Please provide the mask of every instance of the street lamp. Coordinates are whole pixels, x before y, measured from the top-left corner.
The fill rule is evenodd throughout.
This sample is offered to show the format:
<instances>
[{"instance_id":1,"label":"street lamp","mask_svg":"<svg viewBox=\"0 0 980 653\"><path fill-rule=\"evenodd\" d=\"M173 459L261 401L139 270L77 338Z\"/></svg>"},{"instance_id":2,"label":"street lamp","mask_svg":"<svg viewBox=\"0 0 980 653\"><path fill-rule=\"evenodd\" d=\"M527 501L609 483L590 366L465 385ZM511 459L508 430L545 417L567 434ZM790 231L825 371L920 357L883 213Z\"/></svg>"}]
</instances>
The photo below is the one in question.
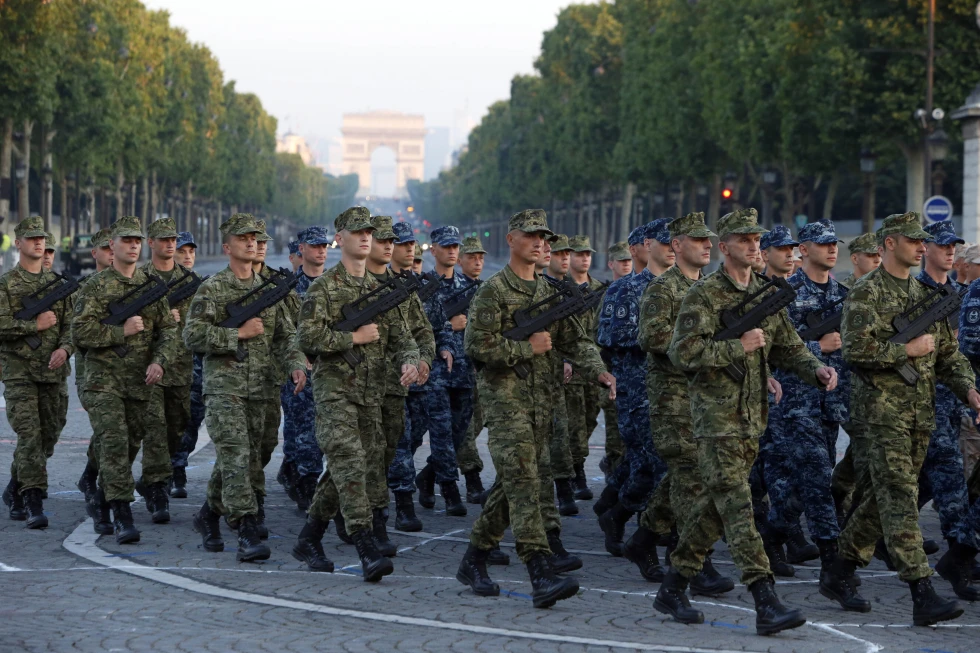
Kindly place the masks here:
<instances>
[{"instance_id":1,"label":"street lamp","mask_svg":"<svg viewBox=\"0 0 980 653\"><path fill-rule=\"evenodd\" d=\"M943 161L947 157L949 149L949 138L943 129L939 128L929 135L928 139L930 156L932 161Z\"/></svg>"}]
</instances>

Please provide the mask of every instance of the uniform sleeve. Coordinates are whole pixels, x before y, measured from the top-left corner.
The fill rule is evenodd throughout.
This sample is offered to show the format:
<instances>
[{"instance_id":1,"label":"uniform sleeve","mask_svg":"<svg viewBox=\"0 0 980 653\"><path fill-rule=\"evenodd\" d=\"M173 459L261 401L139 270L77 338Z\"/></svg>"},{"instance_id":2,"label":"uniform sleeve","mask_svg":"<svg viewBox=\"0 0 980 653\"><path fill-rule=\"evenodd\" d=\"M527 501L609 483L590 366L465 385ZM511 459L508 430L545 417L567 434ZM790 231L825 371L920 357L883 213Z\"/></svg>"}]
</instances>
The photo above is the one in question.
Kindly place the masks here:
<instances>
[{"instance_id":1,"label":"uniform sleeve","mask_svg":"<svg viewBox=\"0 0 980 653\"><path fill-rule=\"evenodd\" d=\"M875 291L868 284L860 284L852 290L844 304L841 324L842 354L847 363L860 367L875 369L888 369L897 368L908 362L905 346L900 344L888 342L879 331L879 319L874 307L876 303Z\"/></svg>"},{"instance_id":2,"label":"uniform sleeve","mask_svg":"<svg viewBox=\"0 0 980 653\"><path fill-rule=\"evenodd\" d=\"M609 335L610 345L612 349L626 350L637 346L637 325L632 322L632 318L637 314L639 304L635 284L631 282L625 284L617 295L612 314L609 319ZM636 307L635 311L630 309Z\"/></svg>"},{"instance_id":3,"label":"uniform sleeve","mask_svg":"<svg viewBox=\"0 0 980 653\"><path fill-rule=\"evenodd\" d=\"M410 322L412 329L412 336L416 343L419 351L420 359L431 365L436 355L436 346L433 329L425 313L423 304L417 296L413 296L410 302L409 311Z\"/></svg>"},{"instance_id":4,"label":"uniform sleeve","mask_svg":"<svg viewBox=\"0 0 980 653\"><path fill-rule=\"evenodd\" d=\"M179 357L179 335L177 323L174 319L166 299L161 299L153 305L158 314L155 321L158 331L153 342L151 364L158 364L163 368L165 375L170 365Z\"/></svg>"},{"instance_id":5,"label":"uniform sleeve","mask_svg":"<svg viewBox=\"0 0 980 653\"><path fill-rule=\"evenodd\" d=\"M556 349L563 358L570 361L574 367L588 379L594 380L606 370L597 347L590 337L578 316L574 315L558 322Z\"/></svg>"},{"instance_id":6,"label":"uniform sleeve","mask_svg":"<svg viewBox=\"0 0 980 653\"><path fill-rule=\"evenodd\" d=\"M951 389L960 400L967 404L967 395L970 390L975 388L975 381L969 361L959 350L948 320L941 320L938 325L938 331L936 339L936 359L935 368L937 379Z\"/></svg>"},{"instance_id":7,"label":"uniform sleeve","mask_svg":"<svg viewBox=\"0 0 980 653\"><path fill-rule=\"evenodd\" d=\"M238 347L238 328L223 327L217 326L217 306L212 287L207 284L202 284L192 301L188 315L187 322L183 330L183 340L188 349L196 353L224 355L235 353Z\"/></svg>"},{"instance_id":8,"label":"uniform sleeve","mask_svg":"<svg viewBox=\"0 0 980 653\"><path fill-rule=\"evenodd\" d=\"M615 310L616 296L621 286L613 283L606 292L601 304L598 321L597 336L597 341L600 346L607 349L612 349L612 316Z\"/></svg>"},{"instance_id":9,"label":"uniform sleeve","mask_svg":"<svg viewBox=\"0 0 980 653\"><path fill-rule=\"evenodd\" d=\"M16 340L29 335L35 335L38 333L36 320L20 320L13 317L8 285L4 282L0 288L0 340L5 341Z\"/></svg>"},{"instance_id":10,"label":"uniform sleeve","mask_svg":"<svg viewBox=\"0 0 980 653\"><path fill-rule=\"evenodd\" d=\"M62 303L61 317L57 326L60 330L58 344L58 348L63 349L67 354L69 358L75 353L75 348L72 337L71 328L71 322L74 311L74 304L77 293L66 298Z\"/></svg>"},{"instance_id":11,"label":"uniform sleeve","mask_svg":"<svg viewBox=\"0 0 980 653\"><path fill-rule=\"evenodd\" d=\"M79 294L74 307L74 314L71 327L72 339L77 346L86 349L100 349L125 344L124 328L122 325L116 326L105 325L100 322L105 315L99 295L102 285L94 282L88 284Z\"/></svg>"},{"instance_id":12,"label":"uniform sleeve","mask_svg":"<svg viewBox=\"0 0 980 653\"><path fill-rule=\"evenodd\" d=\"M512 367L521 362L530 362L534 356L530 342L510 340L502 335L502 317L501 302L498 291L488 283L484 283L477 291L471 303L468 320L464 333L464 343L465 353L472 359L493 367Z\"/></svg>"},{"instance_id":13,"label":"uniform sleeve","mask_svg":"<svg viewBox=\"0 0 980 653\"><path fill-rule=\"evenodd\" d=\"M640 348L647 353L666 355L669 348L673 332L673 294L666 283L651 283L645 291L641 299L640 308L639 339Z\"/></svg>"},{"instance_id":14,"label":"uniform sleeve","mask_svg":"<svg viewBox=\"0 0 980 653\"><path fill-rule=\"evenodd\" d=\"M314 284L307 292L302 306L297 324L296 339L299 349L309 355L332 354L353 350L353 333L334 330L330 328L328 323L330 312L330 300L327 288L324 284Z\"/></svg>"},{"instance_id":15,"label":"uniform sleeve","mask_svg":"<svg viewBox=\"0 0 980 653\"><path fill-rule=\"evenodd\" d=\"M272 351L275 361L285 361L290 372L298 370L305 371L307 362L306 356L297 346L295 337L296 331L291 315L292 307L287 299L277 306L276 317L276 331L272 343Z\"/></svg>"},{"instance_id":16,"label":"uniform sleeve","mask_svg":"<svg viewBox=\"0 0 980 653\"><path fill-rule=\"evenodd\" d=\"M742 362L746 357L743 347L738 339L719 341L713 340L717 316L713 315L701 287L688 292L682 302L674 328L668 354L672 363L681 370L692 372L705 368L724 368L734 362Z\"/></svg>"},{"instance_id":17,"label":"uniform sleeve","mask_svg":"<svg viewBox=\"0 0 980 653\"><path fill-rule=\"evenodd\" d=\"M395 364L399 367L406 364L417 366L420 358L418 347L412 336L411 331L401 311L387 311L385 316L389 323L389 335L388 346L395 356Z\"/></svg>"},{"instance_id":18,"label":"uniform sleeve","mask_svg":"<svg viewBox=\"0 0 980 653\"><path fill-rule=\"evenodd\" d=\"M968 292L961 305L958 336L960 351L968 358L975 368L980 369L980 281L976 281L970 284Z\"/></svg>"},{"instance_id":19,"label":"uniform sleeve","mask_svg":"<svg viewBox=\"0 0 980 653\"><path fill-rule=\"evenodd\" d=\"M781 311L769 319L775 320L775 327L772 331L772 343L768 356L770 363L777 368L792 371L803 381L817 387L823 387L816 377L816 370L823 366L799 336L785 311Z\"/></svg>"},{"instance_id":20,"label":"uniform sleeve","mask_svg":"<svg viewBox=\"0 0 980 653\"><path fill-rule=\"evenodd\" d=\"M436 293L423 304L424 311L431 326L437 351L448 351L454 355L458 352L453 352L452 327L446 315L444 306L439 297L440 293Z\"/></svg>"}]
</instances>

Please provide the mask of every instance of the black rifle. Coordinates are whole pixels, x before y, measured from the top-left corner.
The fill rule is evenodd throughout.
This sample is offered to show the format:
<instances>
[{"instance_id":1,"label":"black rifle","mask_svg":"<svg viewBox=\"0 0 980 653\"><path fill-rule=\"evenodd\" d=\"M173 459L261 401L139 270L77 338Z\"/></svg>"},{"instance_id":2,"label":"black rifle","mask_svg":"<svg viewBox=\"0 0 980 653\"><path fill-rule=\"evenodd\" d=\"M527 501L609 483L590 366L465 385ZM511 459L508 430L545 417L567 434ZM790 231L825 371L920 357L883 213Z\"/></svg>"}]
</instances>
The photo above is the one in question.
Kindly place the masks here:
<instances>
[{"instance_id":1,"label":"black rifle","mask_svg":"<svg viewBox=\"0 0 980 653\"><path fill-rule=\"evenodd\" d=\"M143 309L166 296L168 288L167 284L156 275L148 274L148 280L124 295L118 301L110 302L108 306L109 315L100 320L102 324L113 326L120 326L128 319L139 314ZM130 349L125 345L115 345L111 348L121 358L125 357Z\"/></svg>"},{"instance_id":2,"label":"black rifle","mask_svg":"<svg viewBox=\"0 0 980 653\"><path fill-rule=\"evenodd\" d=\"M580 314L596 307L601 301L610 284L609 282L601 282L601 286L594 291L590 291L588 283L586 282L576 286L572 280L568 278L562 280L558 280L543 274L543 278L556 289L561 290L571 287L577 287L581 293L586 296L586 302L584 303ZM565 292L566 296L571 293Z\"/></svg>"},{"instance_id":3,"label":"black rifle","mask_svg":"<svg viewBox=\"0 0 980 653\"><path fill-rule=\"evenodd\" d=\"M959 310L962 299L960 294L949 284L944 284L936 287L921 300L904 312L894 317L892 323L896 333L888 341L897 344L906 344L917 337L924 334L935 324L949 317ZM897 370L907 385L915 386L920 376L911 363L907 362ZM912 318L913 314L925 305L926 307L918 317Z\"/></svg>"},{"instance_id":4,"label":"black rifle","mask_svg":"<svg viewBox=\"0 0 980 653\"><path fill-rule=\"evenodd\" d=\"M806 319L807 327L798 333L803 341L813 341L818 340L828 333L840 331L842 310L838 310L834 312L826 318L821 317L845 301L846 297L842 297L836 301L813 311L807 314Z\"/></svg>"},{"instance_id":5,"label":"black rifle","mask_svg":"<svg viewBox=\"0 0 980 653\"><path fill-rule=\"evenodd\" d=\"M448 297L444 304L444 309L446 313L446 317L450 319L467 311L479 285L482 284L482 280L473 280L473 282L457 291Z\"/></svg>"},{"instance_id":6,"label":"black rifle","mask_svg":"<svg viewBox=\"0 0 980 653\"><path fill-rule=\"evenodd\" d=\"M168 291L167 298L169 306L173 307L194 295L203 282L207 277L202 278L189 269L186 274L168 284ZM179 284L190 277L190 281L183 285Z\"/></svg>"},{"instance_id":7,"label":"black rifle","mask_svg":"<svg viewBox=\"0 0 980 653\"><path fill-rule=\"evenodd\" d=\"M714 334L713 340L720 341L740 338L746 332L756 328L768 317L777 313L792 303L797 294L785 278L774 275L763 287L732 308L723 310L721 314L722 329ZM745 378L746 370L739 363L733 362L725 368L730 377L739 383ZM765 293L769 293L759 303L747 310L744 309L751 302ZM775 288L775 293L769 291Z\"/></svg>"},{"instance_id":8,"label":"black rifle","mask_svg":"<svg viewBox=\"0 0 980 653\"><path fill-rule=\"evenodd\" d=\"M439 274L434 271L431 271L417 275L420 286L416 292L417 295L423 303L429 299L437 292L444 277L444 275Z\"/></svg>"},{"instance_id":9,"label":"black rifle","mask_svg":"<svg viewBox=\"0 0 980 653\"><path fill-rule=\"evenodd\" d=\"M225 307L229 316L217 325L228 328L239 328L249 320L258 316L261 312L286 298L297 283L295 275L282 268L278 269L268 268L270 274L266 280L260 285L233 302L229 302ZM237 361L244 361L247 355L247 351L242 341L239 341L235 356ZM248 299L254 296L255 300L245 304Z\"/></svg>"},{"instance_id":10,"label":"black rifle","mask_svg":"<svg viewBox=\"0 0 980 653\"><path fill-rule=\"evenodd\" d=\"M51 309L54 304L66 299L78 289L79 285L76 280L65 275L55 274L55 279L43 286L33 293L22 298L23 307L14 314L14 318L20 320L33 320L39 315ZM33 335L27 335L24 340L32 350L36 350L41 344L41 336ZM42 297L41 294L56 284L60 284Z\"/></svg>"},{"instance_id":11,"label":"black rifle","mask_svg":"<svg viewBox=\"0 0 980 653\"><path fill-rule=\"evenodd\" d=\"M375 289L342 307L343 319L330 328L337 331L352 332L365 325L372 323L381 315L396 307L408 299L419 287L419 276L404 269ZM363 359L352 350L342 352L343 359L354 369Z\"/></svg>"}]
</instances>

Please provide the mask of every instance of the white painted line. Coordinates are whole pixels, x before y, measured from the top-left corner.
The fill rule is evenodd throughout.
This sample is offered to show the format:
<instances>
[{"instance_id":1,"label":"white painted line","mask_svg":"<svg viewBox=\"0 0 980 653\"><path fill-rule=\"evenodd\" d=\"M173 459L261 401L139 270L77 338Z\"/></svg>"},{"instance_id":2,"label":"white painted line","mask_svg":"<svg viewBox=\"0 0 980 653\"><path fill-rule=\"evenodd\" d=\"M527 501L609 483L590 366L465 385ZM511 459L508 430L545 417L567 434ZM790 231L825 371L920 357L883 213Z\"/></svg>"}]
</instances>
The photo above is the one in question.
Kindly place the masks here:
<instances>
[{"instance_id":1,"label":"white painted line","mask_svg":"<svg viewBox=\"0 0 980 653\"><path fill-rule=\"evenodd\" d=\"M865 653L876 653L882 650L882 646L866 640L861 639L852 635L843 632L827 624L823 624L807 621L807 625L822 631L827 632L864 645L865 647Z\"/></svg>"},{"instance_id":2,"label":"white painted line","mask_svg":"<svg viewBox=\"0 0 980 653\"><path fill-rule=\"evenodd\" d=\"M22 571L21 569L16 567L10 566L0 562L0 572L15 572Z\"/></svg>"},{"instance_id":3,"label":"white painted line","mask_svg":"<svg viewBox=\"0 0 980 653\"><path fill-rule=\"evenodd\" d=\"M412 551L424 545L432 542L446 539L451 536L464 531L466 529L458 529L439 536L435 536L424 540L415 545L398 549L396 553L402 553Z\"/></svg>"}]
</instances>

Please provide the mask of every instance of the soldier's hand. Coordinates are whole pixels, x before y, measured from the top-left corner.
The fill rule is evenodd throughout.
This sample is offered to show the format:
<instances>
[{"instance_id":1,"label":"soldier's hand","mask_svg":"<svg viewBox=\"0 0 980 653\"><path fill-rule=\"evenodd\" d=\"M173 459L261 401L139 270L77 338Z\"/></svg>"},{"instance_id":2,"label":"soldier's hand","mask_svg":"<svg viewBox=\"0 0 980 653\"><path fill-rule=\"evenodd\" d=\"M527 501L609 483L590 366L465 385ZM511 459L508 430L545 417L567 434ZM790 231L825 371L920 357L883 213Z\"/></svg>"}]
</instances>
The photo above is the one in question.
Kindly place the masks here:
<instances>
[{"instance_id":1,"label":"soldier's hand","mask_svg":"<svg viewBox=\"0 0 980 653\"><path fill-rule=\"evenodd\" d=\"M418 378L418 369L415 365L409 364L404 364L401 369L402 373L400 379L400 384L405 387L412 385Z\"/></svg>"},{"instance_id":2,"label":"soldier's hand","mask_svg":"<svg viewBox=\"0 0 980 653\"><path fill-rule=\"evenodd\" d=\"M67 361L68 355L64 349L59 348L53 352L49 360L48 370L54 370L59 368Z\"/></svg>"},{"instance_id":3,"label":"soldier's hand","mask_svg":"<svg viewBox=\"0 0 980 653\"><path fill-rule=\"evenodd\" d=\"M176 309L171 309L170 311L175 321L179 324L180 322L180 314L178 310Z\"/></svg>"},{"instance_id":4,"label":"soldier's hand","mask_svg":"<svg viewBox=\"0 0 980 653\"><path fill-rule=\"evenodd\" d=\"M615 400L616 396L616 379L610 372L602 372L598 377L598 382L602 385L610 388L609 397L610 400Z\"/></svg>"},{"instance_id":5,"label":"soldier's hand","mask_svg":"<svg viewBox=\"0 0 980 653\"><path fill-rule=\"evenodd\" d=\"M56 325L57 321L57 317L53 311L45 311L37 316L35 319L38 331L44 331Z\"/></svg>"},{"instance_id":6,"label":"soldier's hand","mask_svg":"<svg viewBox=\"0 0 980 653\"><path fill-rule=\"evenodd\" d=\"M293 370L291 374L291 378L296 387L293 392L294 396L302 392L305 387L307 380L306 373L302 370Z\"/></svg>"},{"instance_id":7,"label":"soldier's hand","mask_svg":"<svg viewBox=\"0 0 980 653\"><path fill-rule=\"evenodd\" d=\"M151 385L155 384L161 380L163 376L163 368L158 364L155 363L148 366L146 372L146 384Z\"/></svg>"},{"instance_id":8,"label":"soldier's hand","mask_svg":"<svg viewBox=\"0 0 980 653\"><path fill-rule=\"evenodd\" d=\"M565 384L569 383L572 377L573 371L572 365L567 362L563 362L563 375Z\"/></svg>"},{"instance_id":9,"label":"soldier's hand","mask_svg":"<svg viewBox=\"0 0 980 653\"><path fill-rule=\"evenodd\" d=\"M975 389L971 389L968 393L967 398L969 404L973 411L979 413L974 423L980 424L980 393Z\"/></svg>"},{"instance_id":10,"label":"soldier's hand","mask_svg":"<svg viewBox=\"0 0 980 653\"><path fill-rule=\"evenodd\" d=\"M838 381L838 377L836 369L829 366L817 368L816 373L817 380L824 385L826 391L832 391L837 388Z\"/></svg>"},{"instance_id":11,"label":"soldier's hand","mask_svg":"<svg viewBox=\"0 0 980 653\"><path fill-rule=\"evenodd\" d=\"M454 359L452 353L447 350L443 350L439 352L439 356L446 361L447 371L451 373Z\"/></svg>"},{"instance_id":12,"label":"soldier's hand","mask_svg":"<svg viewBox=\"0 0 980 653\"><path fill-rule=\"evenodd\" d=\"M467 322L467 318L463 313L454 317L449 320L453 331L461 331L465 329Z\"/></svg>"},{"instance_id":13,"label":"soldier's hand","mask_svg":"<svg viewBox=\"0 0 980 653\"><path fill-rule=\"evenodd\" d=\"M768 392L775 396L775 403L777 404L781 401L783 394L782 388L780 383L773 377L769 377L767 381L767 386Z\"/></svg>"},{"instance_id":14,"label":"soldier's hand","mask_svg":"<svg viewBox=\"0 0 980 653\"><path fill-rule=\"evenodd\" d=\"M836 332L831 332L820 338L819 342L822 353L828 354L841 349L842 343L840 333Z\"/></svg>"},{"instance_id":15,"label":"soldier's hand","mask_svg":"<svg viewBox=\"0 0 980 653\"><path fill-rule=\"evenodd\" d=\"M552 345L550 332L545 331L535 333L530 336L529 341L532 347L532 351L534 355L541 355L551 350Z\"/></svg>"},{"instance_id":16,"label":"soldier's hand","mask_svg":"<svg viewBox=\"0 0 980 653\"><path fill-rule=\"evenodd\" d=\"M264 325L261 318L258 317L254 317L245 322L238 330L238 340L248 340L264 334Z\"/></svg>"},{"instance_id":17,"label":"soldier's hand","mask_svg":"<svg viewBox=\"0 0 980 653\"><path fill-rule=\"evenodd\" d=\"M137 315L129 318L124 322L123 329L124 336L128 337L134 335L143 331L145 327L144 326L142 317Z\"/></svg>"},{"instance_id":18,"label":"soldier's hand","mask_svg":"<svg viewBox=\"0 0 980 653\"><path fill-rule=\"evenodd\" d=\"M428 380L431 370L430 365L425 361L420 361L418 367L418 378L417 383L421 385L425 384Z\"/></svg>"},{"instance_id":19,"label":"soldier's hand","mask_svg":"<svg viewBox=\"0 0 980 653\"><path fill-rule=\"evenodd\" d=\"M757 328L746 332L739 338L746 355L764 347L766 345L764 330Z\"/></svg>"},{"instance_id":20,"label":"soldier's hand","mask_svg":"<svg viewBox=\"0 0 980 653\"><path fill-rule=\"evenodd\" d=\"M935 342L934 337L930 334L924 334L909 341L905 346L907 357L914 358L925 356L931 353L935 350Z\"/></svg>"},{"instance_id":21,"label":"soldier's hand","mask_svg":"<svg viewBox=\"0 0 980 653\"><path fill-rule=\"evenodd\" d=\"M354 331L352 335L354 345L361 345L371 343L380 340L380 335L378 327L376 324L366 324Z\"/></svg>"}]
</instances>

